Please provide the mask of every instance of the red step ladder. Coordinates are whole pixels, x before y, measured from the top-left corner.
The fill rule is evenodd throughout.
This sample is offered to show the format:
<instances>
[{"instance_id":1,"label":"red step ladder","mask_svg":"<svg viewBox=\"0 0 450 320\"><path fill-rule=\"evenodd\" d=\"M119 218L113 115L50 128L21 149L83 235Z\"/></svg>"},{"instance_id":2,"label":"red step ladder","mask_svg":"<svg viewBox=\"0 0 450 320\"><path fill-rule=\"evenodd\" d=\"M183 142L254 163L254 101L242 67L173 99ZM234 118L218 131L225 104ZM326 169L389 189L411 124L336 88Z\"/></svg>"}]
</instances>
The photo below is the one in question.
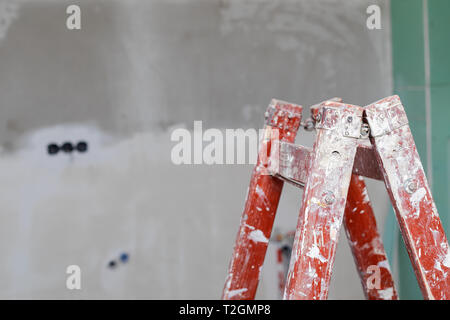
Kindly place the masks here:
<instances>
[{"instance_id":1,"label":"red step ladder","mask_svg":"<svg viewBox=\"0 0 450 320\"><path fill-rule=\"evenodd\" d=\"M416 276L425 299L450 299L450 254L448 242L441 224L408 123L404 109L398 96L390 96L364 108L344 103L339 99L328 100L311 108L312 120L301 123L302 106L273 99L266 113L265 134L252 175L247 197L223 294L223 299L254 299L284 181L289 182L304 189L302 202L284 294L284 299L327 299L340 227L343 222L365 294L368 299L398 299L384 248L377 227L363 177L384 181L396 214L400 227ZM315 127L317 134L313 149L294 144L296 134L302 123L307 129ZM377 272L378 282L372 283L373 275Z\"/></svg>"}]
</instances>

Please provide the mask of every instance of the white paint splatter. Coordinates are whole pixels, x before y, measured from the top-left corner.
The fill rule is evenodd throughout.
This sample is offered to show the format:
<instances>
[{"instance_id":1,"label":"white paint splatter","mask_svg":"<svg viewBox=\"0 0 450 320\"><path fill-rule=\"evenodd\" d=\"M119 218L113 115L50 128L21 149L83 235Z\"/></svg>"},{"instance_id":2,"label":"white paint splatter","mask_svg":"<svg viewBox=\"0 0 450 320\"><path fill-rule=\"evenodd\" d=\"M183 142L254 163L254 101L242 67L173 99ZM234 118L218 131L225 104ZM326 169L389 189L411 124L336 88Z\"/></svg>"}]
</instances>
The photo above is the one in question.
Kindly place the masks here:
<instances>
[{"instance_id":1,"label":"white paint splatter","mask_svg":"<svg viewBox=\"0 0 450 320\"><path fill-rule=\"evenodd\" d=\"M255 229L256 228L247 224L245 224L245 226L252 230L253 230Z\"/></svg>"},{"instance_id":2,"label":"white paint splatter","mask_svg":"<svg viewBox=\"0 0 450 320\"><path fill-rule=\"evenodd\" d=\"M431 233L433 234L433 238L435 245L436 245L441 242L441 234L439 230L434 230L430 228Z\"/></svg>"},{"instance_id":3,"label":"white paint splatter","mask_svg":"<svg viewBox=\"0 0 450 320\"><path fill-rule=\"evenodd\" d=\"M389 262L386 260L378 262L378 264L377 265L382 268L384 268L388 270L390 270Z\"/></svg>"},{"instance_id":4,"label":"white paint splatter","mask_svg":"<svg viewBox=\"0 0 450 320\"><path fill-rule=\"evenodd\" d=\"M419 189L411 195L410 200L411 201L413 206L415 207L419 205L420 202L426 194L426 191L423 187Z\"/></svg>"},{"instance_id":5,"label":"white paint splatter","mask_svg":"<svg viewBox=\"0 0 450 320\"><path fill-rule=\"evenodd\" d=\"M332 241L336 241L338 232L338 229L334 224L330 226L330 238Z\"/></svg>"},{"instance_id":6,"label":"white paint splatter","mask_svg":"<svg viewBox=\"0 0 450 320\"><path fill-rule=\"evenodd\" d=\"M445 257L442 262L443 265L449 268L450 268L450 251L448 251Z\"/></svg>"},{"instance_id":7,"label":"white paint splatter","mask_svg":"<svg viewBox=\"0 0 450 320\"><path fill-rule=\"evenodd\" d=\"M307 274L312 278L318 277L317 276L316 270L312 268L310 263L309 262L308 270Z\"/></svg>"},{"instance_id":8,"label":"white paint splatter","mask_svg":"<svg viewBox=\"0 0 450 320\"><path fill-rule=\"evenodd\" d=\"M245 292L249 289L246 288L242 288L240 289L232 290L228 292L228 298L230 298Z\"/></svg>"},{"instance_id":9,"label":"white paint splatter","mask_svg":"<svg viewBox=\"0 0 450 320\"><path fill-rule=\"evenodd\" d=\"M256 190L255 190L259 197L264 201L266 201L266 196L264 192L260 187L258 184L256 187Z\"/></svg>"},{"instance_id":10,"label":"white paint splatter","mask_svg":"<svg viewBox=\"0 0 450 320\"><path fill-rule=\"evenodd\" d=\"M364 189L363 193L364 197L363 203L364 202L365 203L369 203L370 201L367 191L367 189Z\"/></svg>"},{"instance_id":11,"label":"white paint splatter","mask_svg":"<svg viewBox=\"0 0 450 320\"><path fill-rule=\"evenodd\" d=\"M268 239L265 236L261 230L255 230L251 232L248 237L249 239L257 243L258 242L268 243Z\"/></svg>"},{"instance_id":12,"label":"white paint splatter","mask_svg":"<svg viewBox=\"0 0 450 320\"><path fill-rule=\"evenodd\" d=\"M412 207L414 207L416 210L411 214L416 218L418 218L420 215L420 205L419 207L420 202L426 194L426 190L423 188L419 188L415 193L411 195L410 199Z\"/></svg>"},{"instance_id":13,"label":"white paint splatter","mask_svg":"<svg viewBox=\"0 0 450 320\"><path fill-rule=\"evenodd\" d=\"M393 288L389 288L382 290L378 290L379 296L384 300L392 300L394 293L394 292Z\"/></svg>"},{"instance_id":14,"label":"white paint splatter","mask_svg":"<svg viewBox=\"0 0 450 320\"><path fill-rule=\"evenodd\" d=\"M227 291L229 290L231 283L233 275L233 273L229 273L227 277L226 283L225 287Z\"/></svg>"},{"instance_id":15,"label":"white paint splatter","mask_svg":"<svg viewBox=\"0 0 450 320\"><path fill-rule=\"evenodd\" d=\"M434 267L435 269L440 271L443 272L442 268L441 267L441 263L437 261L436 260Z\"/></svg>"},{"instance_id":16,"label":"white paint splatter","mask_svg":"<svg viewBox=\"0 0 450 320\"><path fill-rule=\"evenodd\" d=\"M310 250L307 254L310 258L321 260L319 261L324 262L328 260L320 254L320 251L317 245L313 245Z\"/></svg>"}]
</instances>

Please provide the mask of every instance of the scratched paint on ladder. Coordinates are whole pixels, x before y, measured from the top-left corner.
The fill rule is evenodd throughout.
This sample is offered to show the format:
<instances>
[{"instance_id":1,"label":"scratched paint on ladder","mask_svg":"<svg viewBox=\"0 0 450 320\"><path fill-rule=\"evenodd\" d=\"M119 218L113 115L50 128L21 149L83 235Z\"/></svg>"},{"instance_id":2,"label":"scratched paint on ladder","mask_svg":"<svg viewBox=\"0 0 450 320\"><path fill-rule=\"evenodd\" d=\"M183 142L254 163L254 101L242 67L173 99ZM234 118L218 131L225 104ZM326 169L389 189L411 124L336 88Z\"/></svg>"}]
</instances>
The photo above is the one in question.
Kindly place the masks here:
<instances>
[{"instance_id":1,"label":"scratched paint on ladder","mask_svg":"<svg viewBox=\"0 0 450 320\"><path fill-rule=\"evenodd\" d=\"M260 275L273 225L274 220L283 185L283 181L269 175L267 169L268 163L267 159L270 154L270 149L273 141L277 139L289 142L294 142L300 124L302 108L300 106L273 99L266 112L266 124L264 136L258 156L258 160L253 171L243 213L230 264L225 287L222 294L223 299L254 299Z\"/></svg>"},{"instance_id":2,"label":"scratched paint on ladder","mask_svg":"<svg viewBox=\"0 0 450 320\"><path fill-rule=\"evenodd\" d=\"M401 102L394 95L366 108L364 117L362 108L334 101L325 101L315 112L318 134L312 151L279 141L273 142L268 170L273 176L294 183L297 187L305 186L299 219L284 295L285 299L323 299L327 297L340 226L343 220L346 232L365 292L367 299L398 299L387 257L377 229L375 219L363 178L357 173L362 172L375 179L384 180L398 217L403 235L425 298L434 299L444 299L449 296L448 269L450 257L449 247L430 193ZM244 299L253 298L257 283L254 273L247 277L236 278L242 283L252 285L252 292L248 294L248 286L231 286L232 281L237 282L234 273L256 269L252 262L242 269L230 268L224 292L224 299L237 298ZM254 243L268 243L272 225L264 231L259 227L244 223L249 216L244 212L239 236ZM251 185L250 190L254 190L256 200L270 203L271 192L258 185ZM369 287L368 281L371 274L369 270L373 266L380 268L380 287ZM237 239L237 249L248 249L244 256L246 264L255 251L250 242L244 244ZM363 117L368 120L372 131L370 138L371 148L362 144L362 138L368 138L370 132L364 129ZM254 202L247 211L253 214L262 212L261 206ZM232 259L243 258L236 249ZM288 166L294 164L303 170L294 170ZM259 273L263 264L260 259L257 264ZM267 246L259 257L263 260ZM376 163L368 159L376 155ZM254 171L261 172L259 164ZM278 121L278 116L268 121Z\"/></svg>"},{"instance_id":3,"label":"scratched paint on ladder","mask_svg":"<svg viewBox=\"0 0 450 320\"><path fill-rule=\"evenodd\" d=\"M357 267L366 298L375 300L380 299L387 300L398 299L394 286L394 282L391 271L380 235L377 228L375 216L371 206L364 180L361 176L352 175L348 193L345 213L344 218L344 225L349 244ZM380 287L367 285L373 272L368 272L372 266L378 266L380 269Z\"/></svg>"},{"instance_id":4,"label":"scratched paint on ladder","mask_svg":"<svg viewBox=\"0 0 450 320\"><path fill-rule=\"evenodd\" d=\"M326 299L333 265L340 226L343 218L348 188L357 147L353 137L359 137L362 118L362 108L332 101L323 102L320 109L320 121L315 125L318 131L311 158L302 203L287 282L284 297L288 299ZM308 256L308 252L315 253ZM352 121L348 121L351 116Z\"/></svg>"},{"instance_id":5,"label":"scratched paint on ladder","mask_svg":"<svg viewBox=\"0 0 450 320\"><path fill-rule=\"evenodd\" d=\"M385 178L385 183L393 205L407 249L411 261L424 298L429 299L450 299L450 271L447 262L449 251L449 245L430 191L424 171L408 124L408 120L399 96L391 96L374 103L366 108L366 115L372 131L371 141L377 153L377 158Z\"/></svg>"}]
</instances>

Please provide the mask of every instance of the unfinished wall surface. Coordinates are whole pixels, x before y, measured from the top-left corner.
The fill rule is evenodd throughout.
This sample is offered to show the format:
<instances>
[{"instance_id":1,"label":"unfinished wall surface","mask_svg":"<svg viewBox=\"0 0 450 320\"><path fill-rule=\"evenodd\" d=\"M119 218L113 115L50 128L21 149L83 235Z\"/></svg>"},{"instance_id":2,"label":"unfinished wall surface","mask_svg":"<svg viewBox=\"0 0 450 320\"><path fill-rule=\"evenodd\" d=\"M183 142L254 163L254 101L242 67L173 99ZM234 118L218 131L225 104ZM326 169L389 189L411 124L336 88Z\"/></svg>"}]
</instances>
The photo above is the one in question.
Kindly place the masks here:
<instances>
[{"instance_id":1,"label":"unfinished wall surface","mask_svg":"<svg viewBox=\"0 0 450 320\"><path fill-rule=\"evenodd\" d=\"M203 120L203 128L262 128L264 111L272 97L308 106L337 95L354 104L365 105L392 93L389 11L388 1L290 0L260 0L76 1L81 9L82 30L68 30L66 8L72 1L8 1L0 0L0 252L0 298L44 298L82 299L92 298L213 299L220 298L251 172L252 165L174 165L171 160L171 150L176 143L169 139L174 128L182 127L192 130L194 120ZM362 298L362 291L345 237L342 232L329 298ZM286 185L275 224L278 229L287 231L295 229L302 192ZM278 298L274 248L270 245L258 298ZM388 207L383 184L368 182L380 228ZM89 144L87 153L47 155L48 143L78 142L83 140ZM66 267L75 264L82 269L82 290L66 289ZM368 30L366 8L375 2L382 9L382 30ZM311 145L314 135L300 131L299 142ZM117 258L124 252L129 259L122 264ZM111 260L119 261L115 267L108 266Z\"/></svg>"}]
</instances>

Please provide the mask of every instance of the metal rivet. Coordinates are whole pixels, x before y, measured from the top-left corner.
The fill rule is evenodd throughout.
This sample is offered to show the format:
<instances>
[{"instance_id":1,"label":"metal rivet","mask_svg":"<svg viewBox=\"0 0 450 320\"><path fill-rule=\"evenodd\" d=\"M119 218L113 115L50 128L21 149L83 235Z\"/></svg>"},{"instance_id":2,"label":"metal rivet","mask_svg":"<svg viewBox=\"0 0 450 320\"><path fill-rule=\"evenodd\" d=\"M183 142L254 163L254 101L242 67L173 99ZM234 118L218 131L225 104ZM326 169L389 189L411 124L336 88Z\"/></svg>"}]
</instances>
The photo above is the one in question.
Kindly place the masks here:
<instances>
[{"instance_id":1,"label":"metal rivet","mask_svg":"<svg viewBox=\"0 0 450 320\"><path fill-rule=\"evenodd\" d=\"M411 194L415 192L417 190L418 186L418 184L416 180L411 178L407 180L406 181L404 185L407 192Z\"/></svg>"},{"instance_id":2,"label":"metal rivet","mask_svg":"<svg viewBox=\"0 0 450 320\"><path fill-rule=\"evenodd\" d=\"M325 194L324 198L324 202L329 205L333 204L335 200L335 198L333 192L329 191Z\"/></svg>"},{"instance_id":3,"label":"metal rivet","mask_svg":"<svg viewBox=\"0 0 450 320\"><path fill-rule=\"evenodd\" d=\"M363 123L361 127L361 135L362 137L366 137L368 136L370 132L370 128L368 124L364 123Z\"/></svg>"},{"instance_id":4,"label":"metal rivet","mask_svg":"<svg viewBox=\"0 0 450 320\"><path fill-rule=\"evenodd\" d=\"M307 119L305 123L304 124L304 128L306 131L310 131L314 130L314 123L312 119Z\"/></svg>"}]
</instances>

